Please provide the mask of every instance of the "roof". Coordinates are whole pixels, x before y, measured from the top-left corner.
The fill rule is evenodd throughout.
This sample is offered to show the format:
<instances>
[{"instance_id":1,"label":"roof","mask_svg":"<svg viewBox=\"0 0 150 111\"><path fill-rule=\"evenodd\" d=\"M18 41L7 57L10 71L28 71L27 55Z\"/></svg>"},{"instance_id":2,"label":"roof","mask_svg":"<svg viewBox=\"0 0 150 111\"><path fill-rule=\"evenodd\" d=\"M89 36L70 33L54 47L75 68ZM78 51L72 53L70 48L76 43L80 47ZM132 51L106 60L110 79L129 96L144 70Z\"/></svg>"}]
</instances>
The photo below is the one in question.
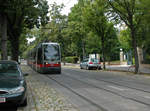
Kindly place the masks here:
<instances>
[{"instance_id":1,"label":"roof","mask_svg":"<svg viewBox=\"0 0 150 111\"><path fill-rule=\"evenodd\" d=\"M46 44L53 44L60 45L58 43L52 42L44 42L46 43L41 43L45 45Z\"/></svg>"}]
</instances>

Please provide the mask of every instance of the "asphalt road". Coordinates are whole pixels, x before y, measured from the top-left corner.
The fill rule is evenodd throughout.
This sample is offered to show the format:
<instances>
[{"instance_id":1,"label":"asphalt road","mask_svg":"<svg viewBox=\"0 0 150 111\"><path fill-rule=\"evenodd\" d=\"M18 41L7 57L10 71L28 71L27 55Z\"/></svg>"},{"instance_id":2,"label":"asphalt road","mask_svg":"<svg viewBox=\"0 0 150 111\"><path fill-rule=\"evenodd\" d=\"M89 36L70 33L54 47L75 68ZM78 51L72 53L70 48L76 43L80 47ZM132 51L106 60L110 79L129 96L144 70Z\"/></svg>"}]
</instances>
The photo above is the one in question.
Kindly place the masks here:
<instances>
[{"instance_id":1,"label":"asphalt road","mask_svg":"<svg viewBox=\"0 0 150 111\"><path fill-rule=\"evenodd\" d=\"M130 75L122 74L122 72L107 72L90 70L84 70L72 68L62 68L62 74L60 75L45 75L45 80L49 82L51 86L57 90L59 92L72 104L78 109L81 111L150 111L150 78L148 77L143 76L139 75Z\"/></svg>"}]
</instances>

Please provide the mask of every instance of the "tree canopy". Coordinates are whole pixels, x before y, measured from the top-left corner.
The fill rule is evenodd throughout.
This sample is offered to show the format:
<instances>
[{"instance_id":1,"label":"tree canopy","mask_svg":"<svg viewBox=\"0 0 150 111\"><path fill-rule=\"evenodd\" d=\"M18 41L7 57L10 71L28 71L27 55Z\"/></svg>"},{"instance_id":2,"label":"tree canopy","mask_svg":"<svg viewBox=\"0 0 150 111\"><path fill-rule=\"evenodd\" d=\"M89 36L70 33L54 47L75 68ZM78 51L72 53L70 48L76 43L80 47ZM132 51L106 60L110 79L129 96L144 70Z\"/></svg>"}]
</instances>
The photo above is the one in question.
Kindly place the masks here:
<instances>
[{"instance_id":1,"label":"tree canopy","mask_svg":"<svg viewBox=\"0 0 150 111\"><path fill-rule=\"evenodd\" d=\"M135 73L138 73L139 71L139 62L137 50L138 42L137 44L138 40L138 36L136 35L138 30L139 30L140 25L142 22L144 16L148 14L147 11L148 13L147 7L146 7L143 5L149 1L147 0L146 1L145 3L144 0L138 1L140 0L107 0L110 7L110 12L111 12L110 14L114 16L112 17L116 20L118 20L123 21L130 30L130 35L132 43L132 46L134 50L135 66ZM116 19L117 18L119 19Z\"/></svg>"},{"instance_id":2,"label":"tree canopy","mask_svg":"<svg viewBox=\"0 0 150 111\"><path fill-rule=\"evenodd\" d=\"M7 28L8 34L8 40L10 41L11 45L11 49L12 59L18 61L19 49L19 39L22 33L27 28L31 29L32 28L36 25L38 28L41 25L45 25L47 23L48 19L47 15L49 6L48 5L46 0L11 0L2 0L0 4L1 6L0 10L2 15L4 15L6 16L8 29Z\"/></svg>"}]
</instances>

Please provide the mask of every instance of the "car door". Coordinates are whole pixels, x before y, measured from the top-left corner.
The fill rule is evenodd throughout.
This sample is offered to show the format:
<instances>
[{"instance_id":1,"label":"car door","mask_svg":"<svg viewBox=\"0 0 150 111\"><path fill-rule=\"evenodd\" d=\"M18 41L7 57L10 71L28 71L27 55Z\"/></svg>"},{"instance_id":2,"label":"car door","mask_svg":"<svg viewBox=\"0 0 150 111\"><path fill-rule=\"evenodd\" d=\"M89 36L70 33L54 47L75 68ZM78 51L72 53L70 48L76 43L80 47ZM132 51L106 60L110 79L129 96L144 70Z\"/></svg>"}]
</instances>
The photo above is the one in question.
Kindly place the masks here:
<instances>
[{"instance_id":1,"label":"car door","mask_svg":"<svg viewBox=\"0 0 150 111\"><path fill-rule=\"evenodd\" d=\"M86 69L88 64L88 59L85 59L84 62L84 69Z\"/></svg>"},{"instance_id":2,"label":"car door","mask_svg":"<svg viewBox=\"0 0 150 111\"><path fill-rule=\"evenodd\" d=\"M83 60L80 65L81 65L81 66L84 70L84 60Z\"/></svg>"},{"instance_id":3,"label":"car door","mask_svg":"<svg viewBox=\"0 0 150 111\"><path fill-rule=\"evenodd\" d=\"M83 65L84 61L81 61L80 66L81 70L83 67Z\"/></svg>"}]
</instances>

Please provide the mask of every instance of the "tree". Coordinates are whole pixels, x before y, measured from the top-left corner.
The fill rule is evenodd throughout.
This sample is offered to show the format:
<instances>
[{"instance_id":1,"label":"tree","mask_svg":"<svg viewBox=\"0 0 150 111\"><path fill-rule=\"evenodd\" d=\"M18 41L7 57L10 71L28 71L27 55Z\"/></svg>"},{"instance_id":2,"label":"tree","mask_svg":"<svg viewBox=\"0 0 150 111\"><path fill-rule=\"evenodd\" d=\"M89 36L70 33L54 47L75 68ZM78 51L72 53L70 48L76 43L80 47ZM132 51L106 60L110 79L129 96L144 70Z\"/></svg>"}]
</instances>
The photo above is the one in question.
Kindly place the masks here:
<instances>
[{"instance_id":1,"label":"tree","mask_svg":"<svg viewBox=\"0 0 150 111\"><path fill-rule=\"evenodd\" d=\"M138 37L138 46L147 50L148 52L147 48L148 50L150 46L150 36L149 38L150 32L150 18L149 20L150 16L150 13L149 15L150 6L149 8L150 4L150 1L148 0L143 0L141 6L141 8L142 6L144 10L145 8L146 13L143 17L141 23L139 27L139 31L138 29L136 36Z\"/></svg>"},{"instance_id":2,"label":"tree","mask_svg":"<svg viewBox=\"0 0 150 111\"><path fill-rule=\"evenodd\" d=\"M115 18L118 18L123 21L130 30L130 34L132 41L132 46L134 50L135 66L135 73L138 73L139 71L139 63L137 51L137 35L136 37L137 30L138 30L143 17L145 15L146 11L144 7L141 7L142 2L138 0L107 0L109 4L111 13L111 15L113 15L116 20L119 20L117 19Z\"/></svg>"},{"instance_id":3,"label":"tree","mask_svg":"<svg viewBox=\"0 0 150 111\"><path fill-rule=\"evenodd\" d=\"M41 42L56 42L60 44L61 48L61 55L64 56L67 52L67 48L66 48L68 40L67 39L65 36L66 35L65 28L67 28L67 21L68 19L66 15L62 15L61 13L62 9L64 6L63 4L59 5L56 4L56 3L52 3L54 4L51 4L50 14L49 19L50 17L50 21L45 26L41 26L39 29L35 28L28 33L28 37L34 37L36 38L34 42L31 44L35 44L34 45L33 47L40 43Z\"/></svg>"},{"instance_id":4,"label":"tree","mask_svg":"<svg viewBox=\"0 0 150 111\"><path fill-rule=\"evenodd\" d=\"M83 19L84 17L84 23L96 34L100 37L101 46L98 47L101 47L102 51L103 67L105 70L105 66L106 52L106 47L105 47L107 43L107 42L109 39L110 35L113 36L115 35L111 35L112 29L113 29L111 25L109 25L112 23L109 23L106 16L105 17L106 11L106 6L107 6L105 1L101 0L96 0L93 2L87 2L86 6L84 10ZM110 27L111 26L111 29Z\"/></svg>"},{"instance_id":5,"label":"tree","mask_svg":"<svg viewBox=\"0 0 150 111\"><path fill-rule=\"evenodd\" d=\"M1 42L1 47L2 55L1 53L2 59L3 60L7 60L7 20L4 8L6 7L3 5L1 5L2 4L6 2L7 1L0 1L0 32Z\"/></svg>"},{"instance_id":6,"label":"tree","mask_svg":"<svg viewBox=\"0 0 150 111\"><path fill-rule=\"evenodd\" d=\"M34 27L35 24L38 28L41 25L45 25L47 23L48 17L47 18L48 8L47 1L45 0L22 0L7 0L7 1L2 3L2 7L3 5L5 7L3 11L5 14L7 18L8 32L8 38L11 44L11 49L12 59L18 61L19 49L19 39L21 35L25 28L29 28L30 29Z\"/></svg>"},{"instance_id":7,"label":"tree","mask_svg":"<svg viewBox=\"0 0 150 111\"><path fill-rule=\"evenodd\" d=\"M99 54L101 50L101 47L98 46L101 46L101 42L99 41L101 41L99 36L96 36L98 35L93 32L91 30L87 35L86 42L86 46L85 46L87 54Z\"/></svg>"},{"instance_id":8,"label":"tree","mask_svg":"<svg viewBox=\"0 0 150 111\"><path fill-rule=\"evenodd\" d=\"M105 35L104 47L104 51L106 56L106 60L109 61L114 60L118 60L119 55L120 51L120 45L117 34L117 30L118 29L114 28L114 24L109 22L107 24Z\"/></svg>"},{"instance_id":9,"label":"tree","mask_svg":"<svg viewBox=\"0 0 150 111\"><path fill-rule=\"evenodd\" d=\"M85 42L87 41L85 41L88 31L87 29L86 31L87 27L83 24L82 10L84 7L84 6L83 2L80 2L79 0L78 4L75 5L71 10L71 12L68 17L68 25L67 29L68 31L68 35L70 38L72 42L71 41L71 45L74 50L73 52L74 52L76 56L80 57L81 59L85 58L86 54L85 46L86 44Z\"/></svg>"}]
</instances>

